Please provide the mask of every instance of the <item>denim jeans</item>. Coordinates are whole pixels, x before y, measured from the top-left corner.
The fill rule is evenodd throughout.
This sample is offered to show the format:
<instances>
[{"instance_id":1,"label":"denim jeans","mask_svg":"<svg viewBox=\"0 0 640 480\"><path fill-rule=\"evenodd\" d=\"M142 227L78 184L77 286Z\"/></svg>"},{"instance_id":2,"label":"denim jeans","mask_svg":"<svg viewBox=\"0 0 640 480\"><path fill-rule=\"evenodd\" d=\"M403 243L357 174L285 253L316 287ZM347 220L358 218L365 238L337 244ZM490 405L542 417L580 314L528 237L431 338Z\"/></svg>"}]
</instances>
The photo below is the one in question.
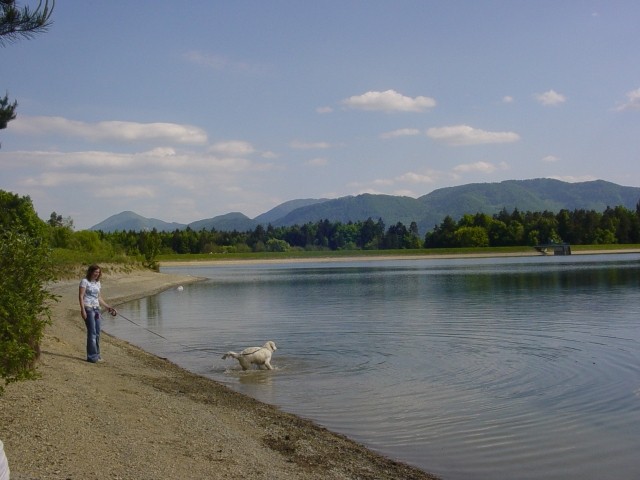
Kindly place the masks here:
<instances>
[{"instance_id":1,"label":"denim jeans","mask_svg":"<svg viewBox=\"0 0 640 480\"><path fill-rule=\"evenodd\" d=\"M101 317L99 308L85 307L86 315L85 323L87 330L87 361L95 363L100 359L100 343L99 345L101 326Z\"/></svg>"}]
</instances>

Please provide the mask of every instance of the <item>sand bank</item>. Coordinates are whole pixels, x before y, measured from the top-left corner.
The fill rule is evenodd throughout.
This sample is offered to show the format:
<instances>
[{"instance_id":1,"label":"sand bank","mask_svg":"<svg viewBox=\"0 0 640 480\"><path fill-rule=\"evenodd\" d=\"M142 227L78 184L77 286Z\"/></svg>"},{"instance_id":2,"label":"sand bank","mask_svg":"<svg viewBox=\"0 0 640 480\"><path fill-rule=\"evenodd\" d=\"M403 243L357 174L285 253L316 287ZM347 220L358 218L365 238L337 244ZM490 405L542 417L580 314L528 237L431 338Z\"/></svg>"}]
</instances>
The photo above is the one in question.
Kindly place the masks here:
<instances>
[{"instance_id":1,"label":"sand bank","mask_svg":"<svg viewBox=\"0 0 640 480\"><path fill-rule=\"evenodd\" d=\"M356 443L305 420L232 391L222 385L191 373L118 339L104 335L100 344L105 363L93 364L85 362L85 328L79 313L77 296L79 279L55 283L50 289L61 298L53 308L53 324L46 330L39 369L41 379L9 385L0 400L0 434L10 466L12 480L59 479L81 480L96 479L221 479L225 478L278 479L421 479L434 478L419 470L377 455ZM198 280L194 277L139 271L124 273L109 272L105 269L103 280L103 296L114 305Z\"/></svg>"},{"instance_id":2,"label":"sand bank","mask_svg":"<svg viewBox=\"0 0 640 480\"><path fill-rule=\"evenodd\" d=\"M217 255L213 260L201 259L190 261L170 261L160 262L161 267L178 266L217 266L251 264L264 264L307 263L311 262L320 263L365 262L401 260L429 260L475 258L523 257L536 257L554 256L542 254L533 250L529 251L510 253L475 253L453 254L406 255L374 255L352 256L335 256L299 258L225 259L223 255ZM572 255L622 254L633 253L640 253L640 249L627 249L621 248L609 250L590 250L574 251Z\"/></svg>"}]
</instances>

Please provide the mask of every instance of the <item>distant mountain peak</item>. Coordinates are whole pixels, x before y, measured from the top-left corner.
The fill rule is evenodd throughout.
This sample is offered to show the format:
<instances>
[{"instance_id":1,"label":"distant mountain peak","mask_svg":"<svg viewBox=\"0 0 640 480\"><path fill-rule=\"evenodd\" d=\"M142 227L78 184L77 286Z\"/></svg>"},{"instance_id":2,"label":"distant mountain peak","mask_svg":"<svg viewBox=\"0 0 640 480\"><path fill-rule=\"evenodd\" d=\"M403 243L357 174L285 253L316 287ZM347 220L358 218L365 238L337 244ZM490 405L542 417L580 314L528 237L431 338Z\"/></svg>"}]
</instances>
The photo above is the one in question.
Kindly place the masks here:
<instances>
[{"instance_id":1,"label":"distant mountain peak","mask_svg":"<svg viewBox=\"0 0 640 480\"><path fill-rule=\"evenodd\" d=\"M259 225L287 226L300 225L326 220L345 223L358 221L382 219L387 227L400 222L408 226L415 221L422 235L431 230L447 216L458 218L465 214L485 213L492 215L504 209L511 211L516 208L521 211L552 211L581 209L603 211L609 206L623 206L634 211L640 199L640 188L623 186L602 180L574 183L547 178L523 180L508 180L492 183L476 183L438 189L418 198L369 193L332 199L301 199L287 201L252 219L238 211L190 223L189 227L194 230L241 231L253 230ZM131 211L123 211L90 228L103 231L130 230L141 231L155 229L159 231L170 231L187 228L185 224L171 223L143 217Z\"/></svg>"}]
</instances>

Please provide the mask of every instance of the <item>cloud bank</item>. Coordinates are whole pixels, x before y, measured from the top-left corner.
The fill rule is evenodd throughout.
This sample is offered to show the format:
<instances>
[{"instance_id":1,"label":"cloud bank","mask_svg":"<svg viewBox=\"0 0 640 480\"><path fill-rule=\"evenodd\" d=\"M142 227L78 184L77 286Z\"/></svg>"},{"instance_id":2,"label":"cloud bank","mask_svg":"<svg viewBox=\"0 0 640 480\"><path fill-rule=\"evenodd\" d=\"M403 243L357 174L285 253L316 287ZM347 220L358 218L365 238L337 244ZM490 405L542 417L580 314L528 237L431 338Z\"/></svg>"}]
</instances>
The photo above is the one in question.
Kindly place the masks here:
<instances>
[{"instance_id":1,"label":"cloud bank","mask_svg":"<svg viewBox=\"0 0 640 480\"><path fill-rule=\"evenodd\" d=\"M387 90L382 92L378 91L370 91L360 95L352 96L342 101L343 104L352 109L371 111L381 111L389 113L394 112L421 112L436 106L436 102L433 98L422 96L418 96L413 98L405 96L393 90Z\"/></svg>"},{"instance_id":2,"label":"cloud bank","mask_svg":"<svg viewBox=\"0 0 640 480\"><path fill-rule=\"evenodd\" d=\"M22 116L12 122L11 127L16 133L35 135L60 135L79 138L89 141L106 141L123 143L140 142L161 142L184 144L201 145L207 143L207 135L205 131L195 126L170 123L142 123L122 121L107 121L92 123L71 120L61 117L47 117L43 116L29 117Z\"/></svg>"},{"instance_id":3,"label":"cloud bank","mask_svg":"<svg viewBox=\"0 0 640 480\"><path fill-rule=\"evenodd\" d=\"M427 136L437 141L454 146L460 146L484 144L489 144L510 143L518 141L520 137L517 133L511 132L493 132L477 129L467 125L456 125L454 126L436 127L427 129Z\"/></svg>"}]
</instances>

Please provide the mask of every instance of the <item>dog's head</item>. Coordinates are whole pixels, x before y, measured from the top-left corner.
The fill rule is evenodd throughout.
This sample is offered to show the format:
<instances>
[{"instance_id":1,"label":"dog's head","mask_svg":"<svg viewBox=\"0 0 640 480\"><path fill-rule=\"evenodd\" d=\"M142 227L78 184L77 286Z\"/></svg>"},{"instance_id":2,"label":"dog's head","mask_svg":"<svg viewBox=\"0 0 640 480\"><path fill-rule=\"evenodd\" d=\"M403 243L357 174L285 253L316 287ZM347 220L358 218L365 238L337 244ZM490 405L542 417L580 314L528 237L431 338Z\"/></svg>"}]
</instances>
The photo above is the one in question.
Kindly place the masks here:
<instances>
[{"instance_id":1,"label":"dog's head","mask_svg":"<svg viewBox=\"0 0 640 480\"><path fill-rule=\"evenodd\" d=\"M272 341L267 341L263 346L263 348L265 348L271 351L273 351L277 350L276 344Z\"/></svg>"}]
</instances>

